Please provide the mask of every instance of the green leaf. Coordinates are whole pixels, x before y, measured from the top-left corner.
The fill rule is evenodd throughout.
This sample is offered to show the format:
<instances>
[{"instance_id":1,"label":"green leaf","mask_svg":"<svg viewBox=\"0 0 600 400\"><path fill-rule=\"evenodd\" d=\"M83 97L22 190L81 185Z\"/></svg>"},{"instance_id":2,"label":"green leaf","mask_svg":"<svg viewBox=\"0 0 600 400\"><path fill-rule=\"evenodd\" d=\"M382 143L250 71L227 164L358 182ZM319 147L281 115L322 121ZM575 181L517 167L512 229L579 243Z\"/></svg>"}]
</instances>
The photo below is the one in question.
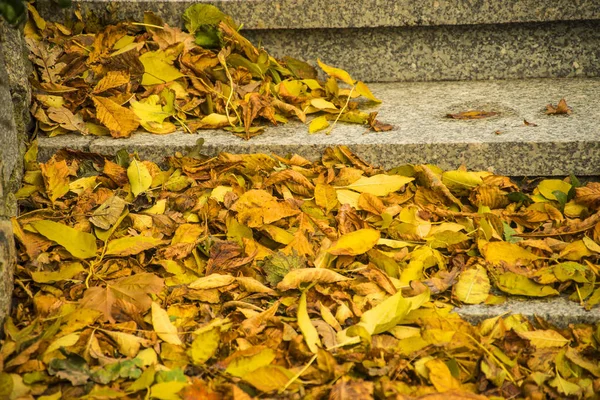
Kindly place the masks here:
<instances>
[{"instance_id":1,"label":"green leaf","mask_svg":"<svg viewBox=\"0 0 600 400\"><path fill-rule=\"evenodd\" d=\"M89 233L83 232L59 223L47 220L34 221L29 223L37 232L62 246L75 257L83 259L95 257L97 249L95 236Z\"/></svg>"},{"instance_id":2,"label":"green leaf","mask_svg":"<svg viewBox=\"0 0 600 400\"><path fill-rule=\"evenodd\" d=\"M194 4L186 9L182 16L185 23L185 26L189 33L193 34L201 27L206 25L215 26L219 24L226 16L225 14L220 11L217 7L209 4Z\"/></svg>"},{"instance_id":3,"label":"green leaf","mask_svg":"<svg viewBox=\"0 0 600 400\"><path fill-rule=\"evenodd\" d=\"M305 260L294 252L290 255L280 252L278 252L265 259L265 261L262 267L266 274L266 279L272 286L276 286L290 271L305 267Z\"/></svg>"}]
</instances>

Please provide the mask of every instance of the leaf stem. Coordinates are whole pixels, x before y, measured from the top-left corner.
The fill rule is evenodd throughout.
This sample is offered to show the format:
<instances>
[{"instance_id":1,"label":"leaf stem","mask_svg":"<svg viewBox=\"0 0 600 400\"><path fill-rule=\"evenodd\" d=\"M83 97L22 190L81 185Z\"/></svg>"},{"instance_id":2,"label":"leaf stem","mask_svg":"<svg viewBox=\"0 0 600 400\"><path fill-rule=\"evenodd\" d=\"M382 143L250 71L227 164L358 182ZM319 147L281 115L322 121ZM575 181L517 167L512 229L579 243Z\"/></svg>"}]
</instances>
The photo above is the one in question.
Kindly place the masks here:
<instances>
[{"instance_id":1,"label":"leaf stem","mask_svg":"<svg viewBox=\"0 0 600 400\"><path fill-rule=\"evenodd\" d=\"M341 116L346 109L348 105L352 94L355 88L355 86L353 86L350 91L347 98L346 102L340 112L337 116L335 120L331 126L326 133L328 135L330 134Z\"/></svg>"}]
</instances>

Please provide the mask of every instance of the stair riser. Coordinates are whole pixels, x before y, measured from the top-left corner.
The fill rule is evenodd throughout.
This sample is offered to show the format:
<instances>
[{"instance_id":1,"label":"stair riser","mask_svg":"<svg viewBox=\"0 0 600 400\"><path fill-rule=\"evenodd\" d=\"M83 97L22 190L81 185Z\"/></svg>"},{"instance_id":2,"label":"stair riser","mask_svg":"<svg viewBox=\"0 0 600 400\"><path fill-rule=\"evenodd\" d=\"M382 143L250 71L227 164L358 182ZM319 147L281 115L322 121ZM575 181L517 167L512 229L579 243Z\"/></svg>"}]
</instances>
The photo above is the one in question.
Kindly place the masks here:
<instances>
[{"instance_id":1,"label":"stair riser","mask_svg":"<svg viewBox=\"0 0 600 400\"><path fill-rule=\"evenodd\" d=\"M105 23L112 23L127 19L141 21L145 11L155 12L172 26L183 26L182 14L189 6L199 3L213 4L232 17L239 23L243 23L245 29L300 29L422 26L493 24L535 22L589 20L600 19L600 6L597 0L554 0L550 2L542 2L538 0L492 0L484 1L462 0L365 0L357 1L335 0L168 0L73 0L74 6L81 9L83 16L93 14ZM63 11L52 0L38 0L37 7L43 17L59 21L72 12L68 9Z\"/></svg>"},{"instance_id":2,"label":"stair riser","mask_svg":"<svg viewBox=\"0 0 600 400\"><path fill-rule=\"evenodd\" d=\"M349 71L355 79L373 82L464 80L510 79L560 77L600 77L600 21L579 21L524 24L482 25L346 29L280 30L257 30L244 32L255 43L260 43L276 57L287 55L313 62L318 59Z\"/></svg>"}]
</instances>

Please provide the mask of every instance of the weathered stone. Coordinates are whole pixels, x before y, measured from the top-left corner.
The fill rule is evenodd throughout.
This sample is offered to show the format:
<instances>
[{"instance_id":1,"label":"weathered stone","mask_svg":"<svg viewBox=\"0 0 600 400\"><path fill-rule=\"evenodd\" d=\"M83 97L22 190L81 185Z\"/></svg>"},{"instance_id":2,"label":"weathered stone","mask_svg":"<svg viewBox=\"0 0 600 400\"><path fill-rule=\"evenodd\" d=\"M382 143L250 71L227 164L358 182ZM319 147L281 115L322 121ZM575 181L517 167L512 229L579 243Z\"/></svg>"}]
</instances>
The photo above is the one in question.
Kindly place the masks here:
<instances>
[{"instance_id":1,"label":"weathered stone","mask_svg":"<svg viewBox=\"0 0 600 400\"><path fill-rule=\"evenodd\" d=\"M216 5L243 24L243 33L254 43L260 43L275 57L291 56L313 63L318 58L327 63L350 71L355 79L371 82L506 79L557 77L600 77L600 7L597 2L561 0L551 2L512 0L508 1L434 0L421 1L370 0L355 2L340 0L252 0L204 1ZM196 0L125 0L119 1L97 0L75 0L90 25L127 19L141 21L145 11L154 11L172 26L183 27L182 12ZM60 10L54 2L47 0L37 4L44 17L62 21L72 13L72 9Z\"/></svg>"},{"instance_id":2,"label":"weathered stone","mask_svg":"<svg viewBox=\"0 0 600 400\"><path fill-rule=\"evenodd\" d=\"M144 11L152 11L158 13L172 26L182 26L182 15L186 8L197 3L206 3L215 5L241 23L248 29L298 29L409 26L455 25L492 24L523 22L538 22L600 19L600 8L597 1L581 0L556 0L549 2L541 2L537 0L496 0L484 1L462 0L366 0L358 1L334 0L211 0L123 0L119 1L103 0L73 0L74 5L81 8L83 16L91 14L104 21L114 22L121 19L142 20ZM43 16L56 20L70 14L70 10L61 10L55 2L48 0L38 1L38 8Z\"/></svg>"},{"instance_id":3,"label":"weathered stone","mask_svg":"<svg viewBox=\"0 0 600 400\"><path fill-rule=\"evenodd\" d=\"M222 130L201 131L193 135L180 132L168 135L136 134L128 139L67 135L51 138L39 137L40 160L46 160L57 150L63 146L113 155L122 148L137 152L142 158L162 162L166 156L194 147L199 137L205 140L203 152L210 156L222 151L237 153L264 152L282 155L296 153L313 160L318 158L327 146L346 145L373 164L389 168L406 163L434 163L445 169L458 168L462 163L471 169L493 170L498 173L514 176L559 175L600 175L600 128L598 121L597 100L600 96L600 79L532 79L526 80L468 82L390 83L369 85L375 95L383 100L378 117L381 121L393 125L394 129L388 132L368 132L366 127L339 123L330 135L319 133L310 135L306 125L295 122L268 128L265 133L249 140L244 140ZM461 121L445 118L446 114L470 110L494 111L500 114L486 119ZM563 96L573 109L571 116L553 116L545 114L545 104L556 104ZM524 120L538 125L526 127Z\"/></svg>"},{"instance_id":4,"label":"weathered stone","mask_svg":"<svg viewBox=\"0 0 600 400\"><path fill-rule=\"evenodd\" d=\"M519 298L515 296L509 299L503 304L495 306L483 305L466 305L461 307L457 307L454 311L462 317L473 324L477 324L486 319L508 314L520 314L532 320L537 316L546 320L559 327L564 328L571 324L594 324L600 322L600 308L596 306L590 310L586 310L577 303L569 300L564 297L552 297L541 299Z\"/></svg>"},{"instance_id":5,"label":"weathered stone","mask_svg":"<svg viewBox=\"0 0 600 400\"><path fill-rule=\"evenodd\" d=\"M31 102L31 89L28 79L31 70L31 66L28 60L28 54L22 33L19 29L11 27L0 18L0 84L1 88L0 131L0 162L2 191L0 195L0 216L13 216L16 212L13 193L17 191L20 184L22 175L22 157L25 151L31 126L31 116L29 110L29 106Z\"/></svg>"},{"instance_id":6,"label":"weathered stone","mask_svg":"<svg viewBox=\"0 0 600 400\"><path fill-rule=\"evenodd\" d=\"M0 219L0 338L2 335L2 328L4 319L10 313L11 298L13 286L13 275L16 257L14 241L11 221L7 219Z\"/></svg>"}]
</instances>

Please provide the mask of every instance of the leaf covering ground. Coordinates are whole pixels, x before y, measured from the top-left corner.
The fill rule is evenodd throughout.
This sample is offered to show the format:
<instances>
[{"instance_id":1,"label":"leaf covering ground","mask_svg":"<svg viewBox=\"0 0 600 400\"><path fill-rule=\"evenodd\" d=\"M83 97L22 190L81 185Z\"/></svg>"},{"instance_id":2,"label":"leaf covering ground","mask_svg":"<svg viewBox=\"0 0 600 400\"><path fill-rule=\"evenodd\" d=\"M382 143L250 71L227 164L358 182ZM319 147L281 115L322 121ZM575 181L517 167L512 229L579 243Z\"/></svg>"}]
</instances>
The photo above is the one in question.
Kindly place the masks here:
<instances>
[{"instance_id":1,"label":"leaf covering ground","mask_svg":"<svg viewBox=\"0 0 600 400\"><path fill-rule=\"evenodd\" d=\"M147 12L142 23L124 22L115 25L99 26L92 15L83 16L77 11L74 19L63 24L45 21L29 3L30 18L24 31L35 73L32 80L34 101L32 111L40 129L51 136L74 132L86 135L110 135L117 138L129 136L139 128L157 134L168 134L178 129L191 133L201 129L224 128L247 139L262 132L266 123L275 125L286 122L291 118L306 122L309 115L319 115L308 124L310 134L328 128L329 133L338 121L360 124L377 131L388 130L392 127L376 120L376 112L366 113L357 108L362 103L379 103L366 84L353 79L346 71L318 62L328 79L320 81L316 69L305 62L289 57L277 60L260 47L256 47L239 32L239 25L212 5L198 4L190 7L183 15L187 31L165 24L158 15Z\"/></svg>"},{"instance_id":2,"label":"leaf covering ground","mask_svg":"<svg viewBox=\"0 0 600 400\"><path fill-rule=\"evenodd\" d=\"M6 336L0 348L0 394L1 398L172 399L238 399L261 398L304 399L517 399L597 398L600 387L600 325L575 325L560 329L540 319L532 322L519 315L503 315L472 325L450 311L459 304L499 304L511 295L538 297L567 296L590 310L600 302L598 258L600 251L600 183L590 182L583 186L574 178L525 181L519 186L507 177L465 170L443 171L432 165L405 165L386 172L368 164L344 147L331 148L314 164L299 156L222 153L213 158L193 154L169 158L165 168L121 151L112 157L64 150L40 165L35 144L26 153L24 183L18 194L21 213L12 221L18 246L13 312L4 325Z\"/></svg>"}]
</instances>

